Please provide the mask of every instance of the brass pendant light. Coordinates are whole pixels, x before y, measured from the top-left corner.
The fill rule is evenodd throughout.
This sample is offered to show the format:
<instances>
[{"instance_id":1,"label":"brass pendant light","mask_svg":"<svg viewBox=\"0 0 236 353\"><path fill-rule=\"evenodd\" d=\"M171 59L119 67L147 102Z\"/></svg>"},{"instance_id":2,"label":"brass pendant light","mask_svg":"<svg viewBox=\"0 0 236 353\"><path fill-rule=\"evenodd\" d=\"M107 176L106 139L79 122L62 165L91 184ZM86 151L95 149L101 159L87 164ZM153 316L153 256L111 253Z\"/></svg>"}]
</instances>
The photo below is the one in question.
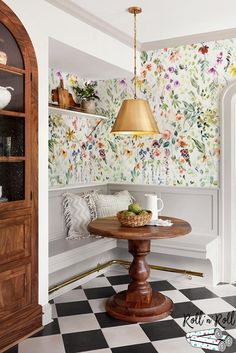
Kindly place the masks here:
<instances>
[{"instance_id":1,"label":"brass pendant light","mask_svg":"<svg viewBox=\"0 0 236 353\"><path fill-rule=\"evenodd\" d=\"M137 93L136 95L137 87L137 76L136 53L136 15L142 12L142 9L139 7L128 7L128 12L134 15L134 99L128 99L124 100L122 104L111 132L115 134L130 134L135 135L156 134L160 133L158 129L157 125L150 107L148 101L141 99L137 99Z\"/></svg>"}]
</instances>

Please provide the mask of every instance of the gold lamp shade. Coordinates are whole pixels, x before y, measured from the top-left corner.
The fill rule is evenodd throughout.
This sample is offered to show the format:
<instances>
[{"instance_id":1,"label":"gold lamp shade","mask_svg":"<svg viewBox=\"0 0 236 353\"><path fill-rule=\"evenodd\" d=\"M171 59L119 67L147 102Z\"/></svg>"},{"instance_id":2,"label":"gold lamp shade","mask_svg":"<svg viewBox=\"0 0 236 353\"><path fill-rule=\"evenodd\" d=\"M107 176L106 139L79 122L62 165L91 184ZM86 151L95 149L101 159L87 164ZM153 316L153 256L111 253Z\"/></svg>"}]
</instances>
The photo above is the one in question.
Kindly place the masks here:
<instances>
[{"instance_id":1,"label":"gold lamp shade","mask_svg":"<svg viewBox=\"0 0 236 353\"><path fill-rule=\"evenodd\" d=\"M127 99L123 101L123 102L119 111L118 115L114 124L111 132L115 134L131 134L135 135L154 134L159 134L159 129L158 131L157 125L148 102L143 99Z\"/></svg>"}]
</instances>

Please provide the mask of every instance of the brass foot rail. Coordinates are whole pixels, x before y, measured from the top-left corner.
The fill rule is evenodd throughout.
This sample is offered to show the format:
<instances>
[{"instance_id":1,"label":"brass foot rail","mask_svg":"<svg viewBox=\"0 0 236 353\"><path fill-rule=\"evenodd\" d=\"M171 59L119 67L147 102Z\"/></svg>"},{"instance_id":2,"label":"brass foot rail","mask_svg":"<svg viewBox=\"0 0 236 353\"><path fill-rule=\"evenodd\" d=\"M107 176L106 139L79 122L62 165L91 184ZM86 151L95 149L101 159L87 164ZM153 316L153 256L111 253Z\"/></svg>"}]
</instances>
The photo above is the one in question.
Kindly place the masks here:
<instances>
[{"instance_id":1,"label":"brass foot rail","mask_svg":"<svg viewBox=\"0 0 236 353\"><path fill-rule=\"evenodd\" d=\"M97 266L73 277L68 280L50 288L49 290L49 294L51 294L56 291L64 287L69 284L86 277L92 274L108 267L112 265L120 265L126 267L126 268L130 266L131 262L119 259L115 259L109 261L102 264L97 263ZM180 269L154 265L149 265L150 269L176 273L187 275L190 279L194 276L200 277L204 277L204 273Z\"/></svg>"}]
</instances>

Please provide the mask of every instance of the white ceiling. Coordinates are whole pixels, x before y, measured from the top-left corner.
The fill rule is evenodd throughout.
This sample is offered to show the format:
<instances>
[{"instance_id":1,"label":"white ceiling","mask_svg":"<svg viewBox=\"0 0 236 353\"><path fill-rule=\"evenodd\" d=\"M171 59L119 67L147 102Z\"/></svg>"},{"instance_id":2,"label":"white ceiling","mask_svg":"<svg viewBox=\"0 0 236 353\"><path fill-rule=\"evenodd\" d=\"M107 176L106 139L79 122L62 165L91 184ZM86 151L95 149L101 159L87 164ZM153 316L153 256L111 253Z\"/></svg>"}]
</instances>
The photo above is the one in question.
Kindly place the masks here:
<instances>
[{"instance_id":1,"label":"white ceiling","mask_svg":"<svg viewBox=\"0 0 236 353\"><path fill-rule=\"evenodd\" d=\"M138 23L138 28L137 39L142 43L156 41L207 32L229 29L236 27L236 0L166 0L164 1L158 0L82 0L67 0L67 3L71 2L94 17L119 31L123 32L127 35L132 37L133 25L132 15L127 12L127 8L134 5L142 7L143 13L139 15L137 19Z\"/></svg>"},{"instance_id":2,"label":"white ceiling","mask_svg":"<svg viewBox=\"0 0 236 353\"><path fill-rule=\"evenodd\" d=\"M86 23L130 46L133 46L133 16L126 10L131 6L138 6L142 7L143 11L137 18L137 48L145 50L161 48L227 38L236 38L236 0L161 0L65 0L46 0L46 1ZM105 79L117 77L127 77L131 74L122 69L76 49L56 40L51 39L49 43L49 65L54 68L73 73L78 73L81 77L95 79Z\"/></svg>"},{"instance_id":3,"label":"white ceiling","mask_svg":"<svg viewBox=\"0 0 236 353\"><path fill-rule=\"evenodd\" d=\"M50 38L49 41L49 67L73 74L74 73L85 79L106 79L124 77L129 77L133 75L129 72L124 70L118 67L81 51L57 40Z\"/></svg>"}]
</instances>

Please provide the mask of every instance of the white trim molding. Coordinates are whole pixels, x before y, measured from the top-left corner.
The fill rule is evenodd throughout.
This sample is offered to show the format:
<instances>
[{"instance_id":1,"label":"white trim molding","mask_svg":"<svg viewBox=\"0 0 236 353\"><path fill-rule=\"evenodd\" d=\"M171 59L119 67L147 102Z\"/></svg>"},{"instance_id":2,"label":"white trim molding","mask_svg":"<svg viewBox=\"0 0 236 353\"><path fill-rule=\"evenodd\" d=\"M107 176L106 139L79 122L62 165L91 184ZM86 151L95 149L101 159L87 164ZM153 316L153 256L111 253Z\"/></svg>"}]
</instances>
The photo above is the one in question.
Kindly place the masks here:
<instances>
[{"instance_id":1,"label":"white trim molding","mask_svg":"<svg viewBox=\"0 0 236 353\"><path fill-rule=\"evenodd\" d=\"M222 242L222 275L223 281L228 282L236 281L236 259L235 255L236 247L236 170L236 91L236 80L227 86L223 92L221 102L221 142L220 173L220 231Z\"/></svg>"},{"instance_id":2,"label":"white trim molding","mask_svg":"<svg viewBox=\"0 0 236 353\"><path fill-rule=\"evenodd\" d=\"M129 35L113 26L100 18L92 14L85 10L81 7L69 0L45 0L49 3L53 5L87 24L95 28L128 46L133 48L133 38ZM137 47L139 51L144 51L160 49L168 47L169 48L196 43L227 39L236 38L236 28L230 28L228 29L220 30L189 35L159 40L148 42L141 42L137 41Z\"/></svg>"},{"instance_id":3,"label":"white trim molding","mask_svg":"<svg viewBox=\"0 0 236 353\"><path fill-rule=\"evenodd\" d=\"M236 38L236 28L230 28L230 29L214 31L210 32L200 33L189 35L172 38L168 38L166 39L149 42L142 43L141 46L141 50L145 51L166 48L170 48L185 45L190 45L194 43L208 42L211 41L228 39L232 38Z\"/></svg>"},{"instance_id":4,"label":"white trim molding","mask_svg":"<svg viewBox=\"0 0 236 353\"><path fill-rule=\"evenodd\" d=\"M133 47L133 40L132 36L128 35L109 24L105 21L95 16L69 0L65 1L66 0L46 0L46 1L64 11L82 21L91 26L112 37L118 40L122 43L130 47ZM140 49L141 47L141 43L137 41L137 48Z\"/></svg>"}]
</instances>

